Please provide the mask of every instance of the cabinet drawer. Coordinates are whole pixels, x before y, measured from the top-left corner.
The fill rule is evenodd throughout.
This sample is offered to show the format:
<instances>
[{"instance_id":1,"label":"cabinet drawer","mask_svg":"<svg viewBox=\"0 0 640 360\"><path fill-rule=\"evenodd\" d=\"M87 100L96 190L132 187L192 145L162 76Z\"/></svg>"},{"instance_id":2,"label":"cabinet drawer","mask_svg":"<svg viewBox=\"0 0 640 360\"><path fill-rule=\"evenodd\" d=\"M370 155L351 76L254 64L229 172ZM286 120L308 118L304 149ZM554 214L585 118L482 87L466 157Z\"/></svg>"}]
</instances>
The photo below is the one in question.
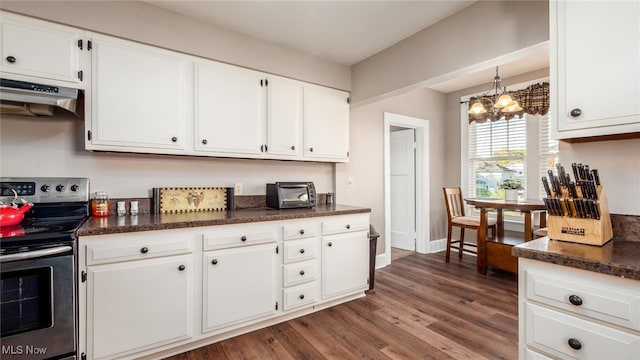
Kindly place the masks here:
<instances>
[{"instance_id":1,"label":"cabinet drawer","mask_svg":"<svg viewBox=\"0 0 640 360\"><path fill-rule=\"evenodd\" d=\"M144 234L126 235L112 235L102 236L88 237L86 241L86 265L102 264L130 260L152 258L171 255L191 253L193 241L187 238L181 238L176 234L162 234L155 232L145 232Z\"/></svg>"},{"instance_id":2,"label":"cabinet drawer","mask_svg":"<svg viewBox=\"0 0 640 360\"><path fill-rule=\"evenodd\" d=\"M526 345L561 358L610 359L637 359L640 346L640 336L612 328L533 304L527 303L526 308L526 324L525 335ZM569 345L573 340L574 346Z\"/></svg>"},{"instance_id":3,"label":"cabinet drawer","mask_svg":"<svg viewBox=\"0 0 640 360\"><path fill-rule=\"evenodd\" d=\"M554 359L538 352L531 349L527 348L525 352L525 359L528 360L554 360Z\"/></svg>"},{"instance_id":4,"label":"cabinet drawer","mask_svg":"<svg viewBox=\"0 0 640 360\"><path fill-rule=\"evenodd\" d=\"M283 294L284 301L283 310L286 311L298 307L305 305L314 303L316 300L315 295L316 282L313 283L302 285L287 289L284 289Z\"/></svg>"},{"instance_id":5,"label":"cabinet drawer","mask_svg":"<svg viewBox=\"0 0 640 360\"><path fill-rule=\"evenodd\" d=\"M319 228L318 223L293 223L284 226L283 229L284 236L284 240L296 239L316 236L319 235Z\"/></svg>"},{"instance_id":6,"label":"cabinet drawer","mask_svg":"<svg viewBox=\"0 0 640 360\"><path fill-rule=\"evenodd\" d=\"M636 281L599 274L563 267L559 270L552 272L546 269L526 269L526 298L532 300L578 314L636 330L640 330L640 287ZM562 271L562 279L558 279L557 271Z\"/></svg>"},{"instance_id":7,"label":"cabinet drawer","mask_svg":"<svg viewBox=\"0 0 640 360\"><path fill-rule=\"evenodd\" d=\"M225 248L236 247L251 244L251 245L272 242L276 241L276 226L251 226L253 225L241 226L235 225L231 228L215 229L203 232L204 246L204 251Z\"/></svg>"},{"instance_id":8,"label":"cabinet drawer","mask_svg":"<svg viewBox=\"0 0 640 360\"><path fill-rule=\"evenodd\" d=\"M285 242L283 246L284 248L284 262L285 264L298 261L314 259L316 258L316 249L318 245L319 238L311 238L307 239L297 240Z\"/></svg>"},{"instance_id":9,"label":"cabinet drawer","mask_svg":"<svg viewBox=\"0 0 640 360\"><path fill-rule=\"evenodd\" d=\"M367 213L362 215L356 215L342 216L323 221L322 226L322 231L323 235L337 234L340 233L360 231L369 231L369 217Z\"/></svg>"},{"instance_id":10,"label":"cabinet drawer","mask_svg":"<svg viewBox=\"0 0 640 360\"><path fill-rule=\"evenodd\" d=\"M316 265L316 261L307 261L307 262L285 265L284 268L284 281L283 286L288 287L304 283L311 281L316 280L317 274Z\"/></svg>"}]
</instances>

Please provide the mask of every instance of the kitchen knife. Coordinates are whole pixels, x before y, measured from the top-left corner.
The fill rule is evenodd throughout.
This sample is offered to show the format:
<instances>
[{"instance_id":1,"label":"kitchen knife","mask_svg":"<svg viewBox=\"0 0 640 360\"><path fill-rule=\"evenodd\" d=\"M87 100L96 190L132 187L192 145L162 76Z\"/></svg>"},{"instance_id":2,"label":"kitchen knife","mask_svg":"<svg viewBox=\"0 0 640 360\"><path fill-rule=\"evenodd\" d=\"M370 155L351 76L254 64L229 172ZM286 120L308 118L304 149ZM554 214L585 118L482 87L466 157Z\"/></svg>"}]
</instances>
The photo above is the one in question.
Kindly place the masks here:
<instances>
[{"instance_id":1,"label":"kitchen knife","mask_svg":"<svg viewBox=\"0 0 640 360\"><path fill-rule=\"evenodd\" d=\"M570 181L569 180L568 185L569 193L572 198L576 198L578 197L577 192L577 190L574 182Z\"/></svg>"},{"instance_id":2,"label":"kitchen knife","mask_svg":"<svg viewBox=\"0 0 640 360\"><path fill-rule=\"evenodd\" d=\"M566 210L566 215L572 217L573 215L573 213L570 204L570 200L567 198L564 199L564 203Z\"/></svg>"},{"instance_id":3,"label":"kitchen knife","mask_svg":"<svg viewBox=\"0 0 640 360\"><path fill-rule=\"evenodd\" d=\"M562 170L562 166L560 163L556 163L556 169L560 183L564 185L564 178Z\"/></svg>"},{"instance_id":4,"label":"kitchen knife","mask_svg":"<svg viewBox=\"0 0 640 360\"><path fill-rule=\"evenodd\" d=\"M582 202L583 207L585 210L585 217L588 218L593 218L592 210L590 206L590 203L592 200L583 199Z\"/></svg>"},{"instance_id":5,"label":"kitchen knife","mask_svg":"<svg viewBox=\"0 0 640 360\"><path fill-rule=\"evenodd\" d=\"M549 185L549 184L546 177L542 177L542 180L543 186L546 192L548 198L549 196L549 199L552 195L551 196L551 191Z\"/></svg>"},{"instance_id":6,"label":"kitchen knife","mask_svg":"<svg viewBox=\"0 0 640 360\"><path fill-rule=\"evenodd\" d=\"M592 201L593 206L593 210L595 215L595 218L599 220L600 218L600 213L597 200L596 202L595 200L593 203Z\"/></svg>"},{"instance_id":7,"label":"kitchen knife","mask_svg":"<svg viewBox=\"0 0 640 360\"><path fill-rule=\"evenodd\" d=\"M577 183L578 180L580 180L578 169L578 167L576 163L572 163L572 167L574 175L574 179Z\"/></svg>"},{"instance_id":8,"label":"kitchen knife","mask_svg":"<svg viewBox=\"0 0 640 360\"><path fill-rule=\"evenodd\" d=\"M595 183L597 186L601 185L600 182L599 173L597 169L592 169L592 172Z\"/></svg>"},{"instance_id":9,"label":"kitchen knife","mask_svg":"<svg viewBox=\"0 0 640 360\"><path fill-rule=\"evenodd\" d=\"M549 181L550 181L554 194L555 197L557 197L559 193L559 189L556 187L556 183L554 181L554 177L553 170L548 170Z\"/></svg>"},{"instance_id":10,"label":"kitchen knife","mask_svg":"<svg viewBox=\"0 0 640 360\"><path fill-rule=\"evenodd\" d=\"M585 165L584 167L585 175L585 179L588 180L592 180L591 175L591 173L588 165Z\"/></svg>"}]
</instances>

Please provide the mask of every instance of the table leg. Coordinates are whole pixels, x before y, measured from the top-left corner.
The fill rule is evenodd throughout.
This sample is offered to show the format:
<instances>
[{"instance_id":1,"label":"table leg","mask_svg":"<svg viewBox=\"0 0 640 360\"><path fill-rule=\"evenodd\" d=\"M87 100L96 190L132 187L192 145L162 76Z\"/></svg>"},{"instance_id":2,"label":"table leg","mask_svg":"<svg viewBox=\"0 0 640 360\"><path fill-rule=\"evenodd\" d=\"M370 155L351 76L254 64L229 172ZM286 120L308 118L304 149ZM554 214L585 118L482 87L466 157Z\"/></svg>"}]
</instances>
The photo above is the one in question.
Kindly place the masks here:
<instances>
[{"instance_id":1,"label":"table leg","mask_svg":"<svg viewBox=\"0 0 640 360\"><path fill-rule=\"evenodd\" d=\"M502 239L500 238L504 238L504 221L503 210L501 209L496 209L497 213L497 238Z\"/></svg>"},{"instance_id":2,"label":"table leg","mask_svg":"<svg viewBox=\"0 0 640 360\"><path fill-rule=\"evenodd\" d=\"M482 274L486 274L487 270L487 250L486 246L487 226L487 210L484 208L480 208L480 224L477 233L477 271Z\"/></svg>"},{"instance_id":3,"label":"table leg","mask_svg":"<svg viewBox=\"0 0 640 360\"><path fill-rule=\"evenodd\" d=\"M524 216L524 241L527 242L531 240L532 240L533 235L532 230L532 215L531 211L522 211L522 212Z\"/></svg>"},{"instance_id":4,"label":"table leg","mask_svg":"<svg viewBox=\"0 0 640 360\"><path fill-rule=\"evenodd\" d=\"M546 227L547 226L546 224L547 216L546 211L541 211L539 214L539 227L542 228Z\"/></svg>"}]
</instances>

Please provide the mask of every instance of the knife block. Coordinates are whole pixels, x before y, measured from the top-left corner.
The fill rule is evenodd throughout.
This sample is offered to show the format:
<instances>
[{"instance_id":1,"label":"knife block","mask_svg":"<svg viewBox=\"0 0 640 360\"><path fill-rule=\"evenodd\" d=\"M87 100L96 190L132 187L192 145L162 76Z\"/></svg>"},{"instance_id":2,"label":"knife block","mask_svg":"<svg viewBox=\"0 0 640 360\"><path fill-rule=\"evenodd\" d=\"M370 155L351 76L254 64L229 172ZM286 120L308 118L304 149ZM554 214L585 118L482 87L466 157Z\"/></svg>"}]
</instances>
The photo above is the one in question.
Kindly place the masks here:
<instances>
[{"instance_id":1,"label":"knife block","mask_svg":"<svg viewBox=\"0 0 640 360\"><path fill-rule=\"evenodd\" d=\"M603 186L598 186L598 204L600 212L600 219L589 219L564 216L548 216L548 237L551 239L591 245L602 246L613 238L613 234L611 220L606 195Z\"/></svg>"}]
</instances>

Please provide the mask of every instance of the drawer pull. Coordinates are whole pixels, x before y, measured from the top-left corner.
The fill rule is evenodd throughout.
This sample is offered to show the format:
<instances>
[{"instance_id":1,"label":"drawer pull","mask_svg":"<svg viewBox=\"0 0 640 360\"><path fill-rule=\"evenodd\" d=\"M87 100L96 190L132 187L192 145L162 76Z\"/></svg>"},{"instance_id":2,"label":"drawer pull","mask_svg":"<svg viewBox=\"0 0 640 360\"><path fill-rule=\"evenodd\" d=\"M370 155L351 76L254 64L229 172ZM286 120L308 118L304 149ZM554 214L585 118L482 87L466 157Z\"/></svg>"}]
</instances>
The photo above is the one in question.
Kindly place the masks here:
<instances>
[{"instance_id":1,"label":"drawer pull","mask_svg":"<svg viewBox=\"0 0 640 360\"><path fill-rule=\"evenodd\" d=\"M247 237L246 236L242 236L241 238L241 242L242 240L243 242L247 240Z\"/></svg>"},{"instance_id":2,"label":"drawer pull","mask_svg":"<svg viewBox=\"0 0 640 360\"><path fill-rule=\"evenodd\" d=\"M332 242L329 242L328 245L330 247L333 245Z\"/></svg>"},{"instance_id":3,"label":"drawer pull","mask_svg":"<svg viewBox=\"0 0 640 360\"><path fill-rule=\"evenodd\" d=\"M300 229L299 233L302 235L305 233L304 229Z\"/></svg>"},{"instance_id":4,"label":"drawer pull","mask_svg":"<svg viewBox=\"0 0 640 360\"><path fill-rule=\"evenodd\" d=\"M346 226L346 229L350 229L351 227L348 223Z\"/></svg>"},{"instance_id":5,"label":"drawer pull","mask_svg":"<svg viewBox=\"0 0 640 360\"><path fill-rule=\"evenodd\" d=\"M305 275L305 271L303 270L302 270L298 273L302 276L304 276Z\"/></svg>"},{"instance_id":6,"label":"drawer pull","mask_svg":"<svg viewBox=\"0 0 640 360\"><path fill-rule=\"evenodd\" d=\"M298 297L302 300L305 298L304 294L302 294Z\"/></svg>"},{"instance_id":7,"label":"drawer pull","mask_svg":"<svg viewBox=\"0 0 640 360\"><path fill-rule=\"evenodd\" d=\"M180 265L178 268L179 271L184 271L186 269L185 265Z\"/></svg>"},{"instance_id":8,"label":"drawer pull","mask_svg":"<svg viewBox=\"0 0 640 360\"><path fill-rule=\"evenodd\" d=\"M305 252L305 249L301 249L298 251L302 254L306 253Z\"/></svg>"},{"instance_id":9,"label":"drawer pull","mask_svg":"<svg viewBox=\"0 0 640 360\"><path fill-rule=\"evenodd\" d=\"M140 252L144 254L148 253L149 249L146 247L142 247L140 250Z\"/></svg>"},{"instance_id":10,"label":"drawer pull","mask_svg":"<svg viewBox=\"0 0 640 360\"><path fill-rule=\"evenodd\" d=\"M581 306L583 302L583 300L577 295L572 295L570 296L569 297L569 302L574 305L577 306Z\"/></svg>"},{"instance_id":11,"label":"drawer pull","mask_svg":"<svg viewBox=\"0 0 640 360\"><path fill-rule=\"evenodd\" d=\"M582 113L581 109L577 108L571 110L570 115L573 117L577 117L581 115Z\"/></svg>"},{"instance_id":12,"label":"drawer pull","mask_svg":"<svg viewBox=\"0 0 640 360\"><path fill-rule=\"evenodd\" d=\"M570 338L568 341L568 345L573 349L576 350L580 350L582 346L579 340L578 340L574 338Z\"/></svg>"},{"instance_id":13,"label":"drawer pull","mask_svg":"<svg viewBox=\"0 0 640 360\"><path fill-rule=\"evenodd\" d=\"M7 56L6 59L9 63L14 63L16 62L16 58L13 56Z\"/></svg>"},{"instance_id":14,"label":"drawer pull","mask_svg":"<svg viewBox=\"0 0 640 360\"><path fill-rule=\"evenodd\" d=\"M210 262L214 265L217 265L218 264L218 260L216 259L214 259Z\"/></svg>"}]
</instances>

